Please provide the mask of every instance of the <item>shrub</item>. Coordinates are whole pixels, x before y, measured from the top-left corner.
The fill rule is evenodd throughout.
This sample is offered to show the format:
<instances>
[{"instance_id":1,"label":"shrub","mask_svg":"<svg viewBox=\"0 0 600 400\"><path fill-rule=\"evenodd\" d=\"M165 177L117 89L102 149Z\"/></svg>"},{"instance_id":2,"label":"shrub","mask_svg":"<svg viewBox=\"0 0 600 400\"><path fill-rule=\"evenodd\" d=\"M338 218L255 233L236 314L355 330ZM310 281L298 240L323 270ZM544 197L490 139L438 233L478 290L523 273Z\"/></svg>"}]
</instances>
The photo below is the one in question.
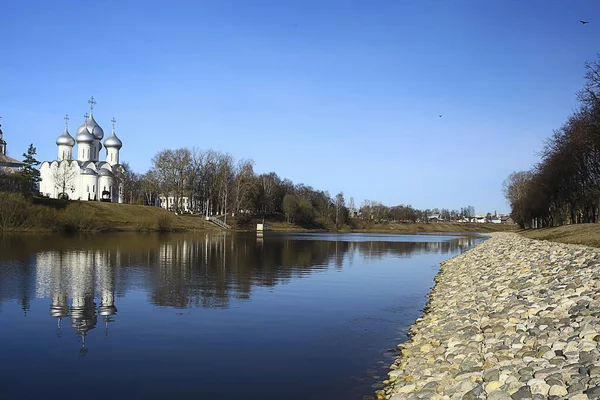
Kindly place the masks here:
<instances>
[{"instance_id":1,"label":"shrub","mask_svg":"<svg viewBox=\"0 0 600 400\"><path fill-rule=\"evenodd\" d=\"M162 214L157 217L156 224L156 228L157 230L162 232L169 231L171 228L174 221L174 219L173 215L166 213L160 213Z\"/></svg>"},{"instance_id":2,"label":"shrub","mask_svg":"<svg viewBox=\"0 0 600 400\"><path fill-rule=\"evenodd\" d=\"M45 206L37 205L33 205L29 207L28 224L31 227L38 228L58 230L62 227L58 225L59 218L59 214L56 209Z\"/></svg>"},{"instance_id":3,"label":"shrub","mask_svg":"<svg viewBox=\"0 0 600 400\"><path fill-rule=\"evenodd\" d=\"M30 207L30 203L22 194L0 192L0 231L20 230L27 227L28 212Z\"/></svg>"},{"instance_id":4,"label":"shrub","mask_svg":"<svg viewBox=\"0 0 600 400\"><path fill-rule=\"evenodd\" d=\"M334 222L328 217L319 217L315 219L315 223L317 227L324 229L328 231L333 232L337 231L337 229Z\"/></svg>"},{"instance_id":5,"label":"shrub","mask_svg":"<svg viewBox=\"0 0 600 400\"><path fill-rule=\"evenodd\" d=\"M79 203L71 204L61 212L61 221L62 229L67 232L89 232L94 230L93 225L93 211Z\"/></svg>"},{"instance_id":6,"label":"shrub","mask_svg":"<svg viewBox=\"0 0 600 400\"><path fill-rule=\"evenodd\" d=\"M235 216L235 227L239 228L249 224L252 222L253 216L251 213L237 213Z\"/></svg>"}]
</instances>

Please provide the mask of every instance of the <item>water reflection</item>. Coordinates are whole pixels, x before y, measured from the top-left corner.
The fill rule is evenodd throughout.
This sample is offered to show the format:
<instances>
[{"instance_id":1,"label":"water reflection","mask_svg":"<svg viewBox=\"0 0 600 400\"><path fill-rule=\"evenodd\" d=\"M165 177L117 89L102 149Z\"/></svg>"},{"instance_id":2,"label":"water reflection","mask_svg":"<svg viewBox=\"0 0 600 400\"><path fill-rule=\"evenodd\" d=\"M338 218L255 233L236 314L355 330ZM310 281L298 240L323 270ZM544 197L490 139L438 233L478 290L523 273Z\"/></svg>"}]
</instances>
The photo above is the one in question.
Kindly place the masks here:
<instances>
[{"instance_id":1,"label":"water reflection","mask_svg":"<svg viewBox=\"0 0 600 400\"><path fill-rule=\"evenodd\" d=\"M86 339L87 333L95 328L98 322L98 317L102 317L107 335L109 322L113 322L112 316L116 315L117 309L114 303L115 293L115 270L119 262L114 262L110 251L84 250L74 251L40 251L36 256L35 298L51 298L50 315L57 320L57 337L62 336L61 323L63 318L69 318L71 327L76 330L81 346L80 352L86 354ZM95 302L96 294L100 297L100 305ZM70 306L67 298L71 299ZM117 253L116 259L120 258Z\"/></svg>"},{"instance_id":2,"label":"water reflection","mask_svg":"<svg viewBox=\"0 0 600 400\"><path fill-rule=\"evenodd\" d=\"M82 355L86 353L86 336L101 323L107 336L109 324L118 321L117 299L132 290L143 290L153 305L178 309L193 308L228 308L233 300L250 301L253 289L285 284L296 278L301 278L324 271L331 266L340 270L344 264L351 266L358 260L367 263L389 257L404 258L423 253L456 253L471 246L481 238L465 236L436 241L415 237L409 239L369 236L368 240L363 240L361 235L332 236L320 241L313 235L307 235L298 241L298 236L250 234L246 235L217 234L195 235L180 234L166 235L123 235L69 238L46 236L33 241L31 237L4 237L0 241L0 314L2 302L19 301L25 316L30 309L31 298L50 299L49 315L56 320L57 336L61 338L64 320L68 319L71 328L76 331Z\"/></svg>"}]
</instances>

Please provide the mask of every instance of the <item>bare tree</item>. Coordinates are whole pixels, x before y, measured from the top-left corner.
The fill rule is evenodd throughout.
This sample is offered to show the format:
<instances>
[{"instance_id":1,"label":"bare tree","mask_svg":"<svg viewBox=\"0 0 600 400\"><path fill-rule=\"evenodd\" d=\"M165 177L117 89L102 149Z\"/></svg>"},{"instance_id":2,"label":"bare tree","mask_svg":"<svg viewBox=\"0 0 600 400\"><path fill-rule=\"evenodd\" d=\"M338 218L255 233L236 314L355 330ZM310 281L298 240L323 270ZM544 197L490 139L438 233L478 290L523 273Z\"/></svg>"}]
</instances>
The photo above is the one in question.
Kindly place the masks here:
<instances>
[{"instance_id":1,"label":"bare tree","mask_svg":"<svg viewBox=\"0 0 600 400\"><path fill-rule=\"evenodd\" d=\"M152 160L154 170L160 183L161 192L166 197L173 196L173 203L172 207L174 211L181 212L183 207L183 198L188 186L188 180L190 177L191 153L189 149L182 148L174 150L164 150L156 154Z\"/></svg>"},{"instance_id":2,"label":"bare tree","mask_svg":"<svg viewBox=\"0 0 600 400\"><path fill-rule=\"evenodd\" d=\"M335 219L336 227L338 227L342 224L346 222L345 221L343 217L343 210L345 202L343 192L341 192L336 195L335 202Z\"/></svg>"},{"instance_id":3,"label":"bare tree","mask_svg":"<svg viewBox=\"0 0 600 400\"><path fill-rule=\"evenodd\" d=\"M160 186L159 179L155 170L150 170L145 174L141 176L140 185L142 193L144 197L144 203L148 205L157 205L158 197L160 193Z\"/></svg>"},{"instance_id":4,"label":"bare tree","mask_svg":"<svg viewBox=\"0 0 600 400\"><path fill-rule=\"evenodd\" d=\"M58 198L70 198L68 192L74 193L75 189L75 179L77 176L77 168L79 168L77 162L65 160L58 163L56 167L51 169L54 182L56 189L59 190ZM72 165L73 162L76 165Z\"/></svg>"},{"instance_id":5,"label":"bare tree","mask_svg":"<svg viewBox=\"0 0 600 400\"><path fill-rule=\"evenodd\" d=\"M250 206L251 200L250 198L254 191L254 170L253 172L254 162L251 160L239 160L236 168L234 182L235 201L234 206L234 212L239 213L242 209L247 211Z\"/></svg>"}]
</instances>

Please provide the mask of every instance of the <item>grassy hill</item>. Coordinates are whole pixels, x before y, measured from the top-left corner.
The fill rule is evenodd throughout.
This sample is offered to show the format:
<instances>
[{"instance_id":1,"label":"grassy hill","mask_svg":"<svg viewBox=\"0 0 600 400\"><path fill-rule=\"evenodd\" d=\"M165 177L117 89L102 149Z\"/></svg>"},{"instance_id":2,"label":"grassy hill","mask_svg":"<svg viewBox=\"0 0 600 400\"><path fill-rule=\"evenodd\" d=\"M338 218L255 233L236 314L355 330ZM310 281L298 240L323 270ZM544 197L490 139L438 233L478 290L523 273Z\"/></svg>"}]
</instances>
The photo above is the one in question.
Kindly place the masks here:
<instances>
[{"instance_id":1,"label":"grassy hill","mask_svg":"<svg viewBox=\"0 0 600 400\"><path fill-rule=\"evenodd\" d=\"M586 245L596 247L600 247L600 224L591 224L582 224L568 225L557 227L523 230L519 231L523 236L534 239L554 241L556 242Z\"/></svg>"},{"instance_id":2,"label":"grassy hill","mask_svg":"<svg viewBox=\"0 0 600 400\"><path fill-rule=\"evenodd\" d=\"M214 225L205 221L201 216L187 215L178 216L161 208L148 206L110 203L92 202L80 202L82 209L91 215L93 225L97 230L104 231L169 231L184 230L188 231L199 230L219 230Z\"/></svg>"},{"instance_id":3,"label":"grassy hill","mask_svg":"<svg viewBox=\"0 0 600 400\"><path fill-rule=\"evenodd\" d=\"M515 225L487 223L401 223L390 223L388 224L375 224L371 226L360 227L354 230L358 232L387 233L400 233L453 232L486 232L513 231L519 228Z\"/></svg>"},{"instance_id":4,"label":"grassy hill","mask_svg":"<svg viewBox=\"0 0 600 400\"><path fill-rule=\"evenodd\" d=\"M222 230L199 215L176 215L158 207L85 201L73 201L24 196L19 194L0 193L0 231L54 231L77 232L112 232L193 231L216 231ZM410 224L389 223L381 224L358 224L352 228L346 224L339 232L390 233L449 232L488 232L514 230L514 226L495 224L470 224L448 223ZM286 222L281 215L280 218L271 218L264 221L270 231L307 232L316 232L335 231L335 226L320 225L304 226ZM227 223L237 230L255 231L257 223L262 223L262 219L255 218L242 220L228 216Z\"/></svg>"},{"instance_id":5,"label":"grassy hill","mask_svg":"<svg viewBox=\"0 0 600 400\"><path fill-rule=\"evenodd\" d=\"M93 231L173 231L219 230L214 225L205 221L202 217L189 215L177 216L161 208L148 206L95 202L61 200L33 197L28 198L18 194L0 193L0 231L68 231L72 232Z\"/></svg>"}]
</instances>

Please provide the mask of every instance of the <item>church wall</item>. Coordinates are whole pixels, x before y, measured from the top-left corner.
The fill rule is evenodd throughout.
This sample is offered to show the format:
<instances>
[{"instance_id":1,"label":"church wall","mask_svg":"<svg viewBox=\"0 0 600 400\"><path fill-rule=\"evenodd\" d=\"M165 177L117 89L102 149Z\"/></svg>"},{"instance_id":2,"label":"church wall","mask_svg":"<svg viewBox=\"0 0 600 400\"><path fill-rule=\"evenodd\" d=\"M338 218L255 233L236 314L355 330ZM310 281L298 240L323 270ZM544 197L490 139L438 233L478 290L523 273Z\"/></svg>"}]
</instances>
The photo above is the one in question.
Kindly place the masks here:
<instances>
[{"instance_id":1,"label":"church wall","mask_svg":"<svg viewBox=\"0 0 600 400\"><path fill-rule=\"evenodd\" d=\"M65 160L71 160L72 158L72 147L71 147L67 145L59 145L58 148L58 158L56 158L60 161Z\"/></svg>"},{"instance_id":2,"label":"church wall","mask_svg":"<svg viewBox=\"0 0 600 400\"><path fill-rule=\"evenodd\" d=\"M94 200L94 198L99 201L98 190L98 179L97 175L82 175L82 185L80 193L81 193L81 200L87 201L88 200Z\"/></svg>"},{"instance_id":3,"label":"church wall","mask_svg":"<svg viewBox=\"0 0 600 400\"><path fill-rule=\"evenodd\" d=\"M102 192L106 190L107 191L111 192L111 201L113 201L113 181L112 177L108 176L100 176L99 179L99 189L98 191L100 200L102 197Z\"/></svg>"},{"instance_id":4,"label":"church wall","mask_svg":"<svg viewBox=\"0 0 600 400\"><path fill-rule=\"evenodd\" d=\"M107 148L106 160L110 165L114 165L119 164L119 150L115 148Z\"/></svg>"}]
</instances>

